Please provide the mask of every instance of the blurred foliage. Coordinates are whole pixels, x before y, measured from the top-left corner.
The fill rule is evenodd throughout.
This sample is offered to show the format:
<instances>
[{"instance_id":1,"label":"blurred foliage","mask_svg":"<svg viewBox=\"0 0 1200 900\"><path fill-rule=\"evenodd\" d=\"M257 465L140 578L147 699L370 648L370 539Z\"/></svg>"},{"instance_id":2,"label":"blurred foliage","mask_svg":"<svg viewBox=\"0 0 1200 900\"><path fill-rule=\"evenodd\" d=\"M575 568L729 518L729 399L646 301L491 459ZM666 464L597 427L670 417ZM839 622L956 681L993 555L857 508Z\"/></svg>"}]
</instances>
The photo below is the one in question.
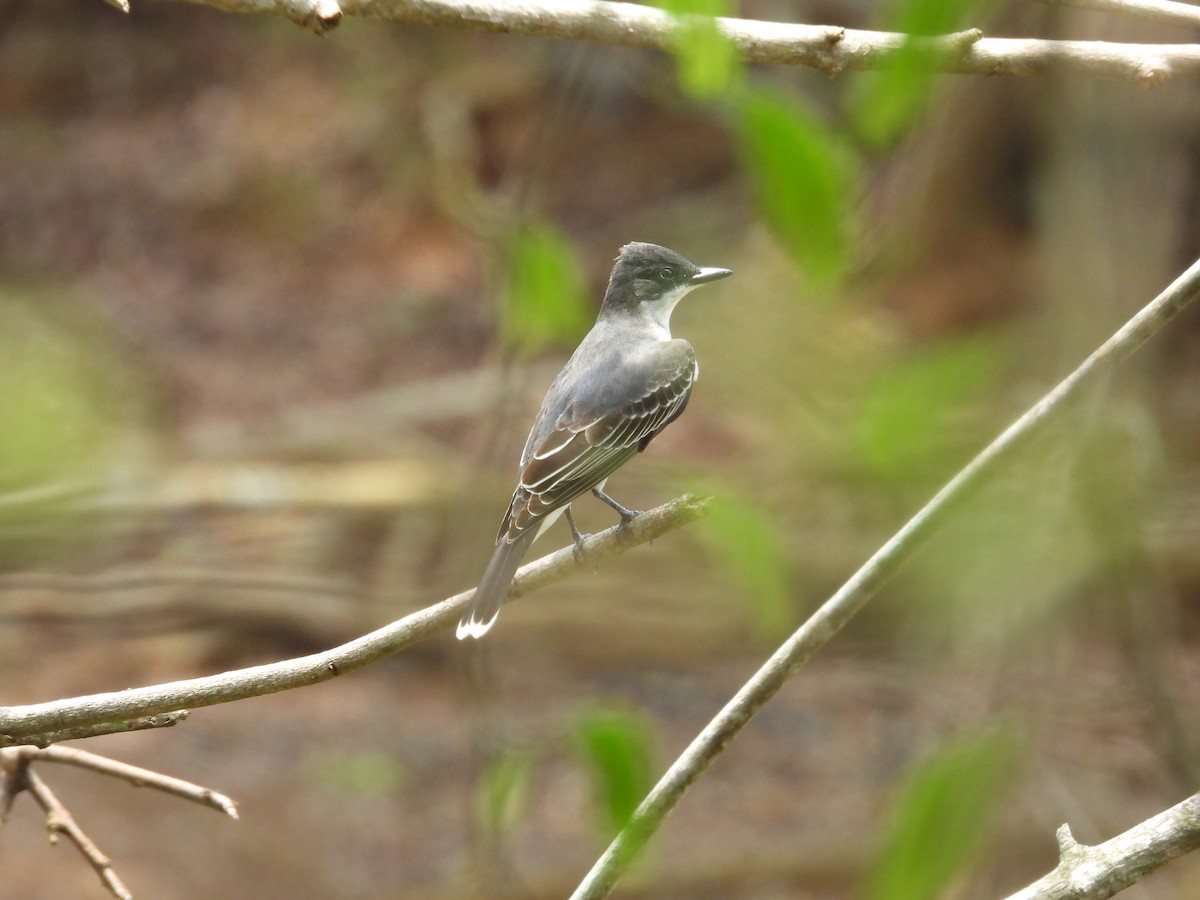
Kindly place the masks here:
<instances>
[{"instance_id":1,"label":"blurred foliage","mask_svg":"<svg viewBox=\"0 0 1200 900\"><path fill-rule=\"evenodd\" d=\"M597 708L584 713L575 724L574 733L576 743L589 768L594 788L598 826L603 840L607 840L628 823L637 806L653 786L653 737L650 727L642 716L619 709Z\"/></svg>"},{"instance_id":2,"label":"blurred foliage","mask_svg":"<svg viewBox=\"0 0 1200 900\"><path fill-rule=\"evenodd\" d=\"M303 759L302 770L307 781L329 791L344 795L387 796L398 792L406 780L405 769L393 751L367 750L349 751L323 750L307 753Z\"/></svg>"},{"instance_id":3,"label":"blurred foliage","mask_svg":"<svg viewBox=\"0 0 1200 900\"><path fill-rule=\"evenodd\" d=\"M509 833L521 819L528 806L533 776L533 762L528 753L518 747L509 747L493 758L486 767L479 781L476 794L476 816L481 832L493 838L499 838Z\"/></svg>"},{"instance_id":4,"label":"blurred foliage","mask_svg":"<svg viewBox=\"0 0 1200 900\"><path fill-rule=\"evenodd\" d=\"M521 354L532 354L554 345L575 343L590 327L595 311L587 297L586 280L573 246L563 233L548 223L538 222L522 226L513 238L508 261L508 291L503 324L503 340L509 349Z\"/></svg>"},{"instance_id":5,"label":"blurred foliage","mask_svg":"<svg viewBox=\"0 0 1200 900\"><path fill-rule=\"evenodd\" d=\"M884 148L898 141L927 107L939 81L944 82L946 77L937 71L935 55L946 51L936 51L923 44L922 37L951 33L978 22L978 16L986 0L906 0L887 7L881 15L880 30L898 32L909 36L886 68L856 74L850 100L850 118L859 137L872 147Z\"/></svg>"},{"instance_id":6,"label":"blurred foliage","mask_svg":"<svg viewBox=\"0 0 1200 900\"><path fill-rule=\"evenodd\" d=\"M951 882L977 857L994 825L1002 797L1013 781L1019 753L1012 735L998 732L951 743L913 769L898 787L883 837L882 848L864 895L867 900L931 900L942 895Z\"/></svg>"},{"instance_id":7,"label":"blurred foliage","mask_svg":"<svg viewBox=\"0 0 1200 900\"><path fill-rule=\"evenodd\" d=\"M852 444L854 455L866 472L888 485L901 488L930 479L944 480L979 444L966 424L978 403L995 384L1004 360L1007 342L994 332L959 338L949 338L915 351L897 364L882 367L867 387Z\"/></svg>"},{"instance_id":8,"label":"blurred foliage","mask_svg":"<svg viewBox=\"0 0 1200 900\"><path fill-rule=\"evenodd\" d=\"M732 496L729 491L705 487L699 492L719 497L702 523L702 530L717 561L730 572L754 611L754 626L759 635L769 640L787 633L794 627L795 611L781 523L775 521L768 511L741 497Z\"/></svg>"},{"instance_id":9,"label":"blurred foliage","mask_svg":"<svg viewBox=\"0 0 1200 900\"><path fill-rule=\"evenodd\" d=\"M1003 652L1014 635L1030 635L1032 629L1048 634L1047 617L1063 610L1063 605L1094 570L1098 553L1074 491L1071 472L1077 434L1059 433L1029 447L953 517L953 522L932 537L925 549L913 559L898 581L906 588L906 609L915 614L914 624L923 639L943 643L965 657L979 659L982 652Z\"/></svg>"},{"instance_id":10,"label":"blurred foliage","mask_svg":"<svg viewBox=\"0 0 1200 900\"><path fill-rule=\"evenodd\" d=\"M735 46L721 33L714 18L734 15L737 11L729 0L659 0L659 6L680 20L674 48L679 85L684 94L696 100L722 100L730 111L761 213L774 234L808 278L825 288L841 279L850 261L853 211L857 196L852 153L836 132L793 99L758 85L746 86L743 66Z\"/></svg>"},{"instance_id":11,"label":"blurred foliage","mask_svg":"<svg viewBox=\"0 0 1200 900\"><path fill-rule=\"evenodd\" d=\"M713 99L727 94L742 83L742 66L737 50L718 28L714 17L728 17L735 13L731 0L660 0L659 6L680 20L679 29L674 50L680 87L686 95L699 100Z\"/></svg>"},{"instance_id":12,"label":"blurred foliage","mask_svg":"<svg viewBox=\"0 0 1200 900\"><path fill-rule=\"evenodd\" d=\"M747 92L740 99L737 110L737 129L761 215L806 276L822 287L834 284L843 277L851 260L854 211L857 200L856 173L852 155L836 133L793 100L781 94L761 88Z\"/></svg>"},{"instance_id":13,"label":"blurred foliage","mask_svg":"<svg viewBox=\"0 0 1200 900\"><path fill-rule=\"evenodd\" d=\"M127 473L138 463L136 454L129 453L145 410L134 380L88 308L51 292L10 289L0 291L0 549L9 554L42 556L86 524L70 508L80 495L99 489L105 479L114 479L119 467Z\"/></svg>"}]
</instances>

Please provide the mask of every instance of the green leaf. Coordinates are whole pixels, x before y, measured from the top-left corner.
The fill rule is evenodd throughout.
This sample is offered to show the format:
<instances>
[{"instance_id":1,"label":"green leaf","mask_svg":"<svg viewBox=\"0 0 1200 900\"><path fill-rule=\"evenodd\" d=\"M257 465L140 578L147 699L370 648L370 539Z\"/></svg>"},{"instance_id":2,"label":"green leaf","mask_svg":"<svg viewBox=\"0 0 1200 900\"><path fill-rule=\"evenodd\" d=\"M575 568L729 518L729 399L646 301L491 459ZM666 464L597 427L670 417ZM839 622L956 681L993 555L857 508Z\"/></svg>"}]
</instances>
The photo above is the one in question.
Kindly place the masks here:
<instances>
[{"instance_id":1,"label":"green leaf","mask_svg":"<svg viewBox=\"0 0 1200 900\"><path fill-rule=\"evenodd\" d=\"M1003 794L1014 775L1018 751L1010 735L993 734L952 743L911 771L899 787L883 837L882 849L865 892L865 900L931 900L941 895L951 880L974 860L989 834Z\"/></svg>"},{"instance_id":2,"label":"green leaf","mask_svg":"<svg viewBox=\"0 0 1200 900\"><path fill-rule=\"evenodd\" d=\"M114 392L116 365L103 348L89 341L82 324L75 331L41 315L37 308L38 296L31 296L27 302L0 293L0 492L16 491L61 480L80 479L95 473L108 443L119 437L110 420L121 399Z\"/></svg>"},{"instance_id":3,"label":"green leaf","mask_svg":"<svg viewBox=\"0 0 1200 900\"><path fill-rule=\"evenodd\" d=\"M715 98L729 93L741 83L742 68L737 50L732 43L719 29L715 17L728 17L733 11L731 0L661 0L660 7L674 16L679 22L674 49L680 86L687 95L702 100Z\"/></svg>"},{"instance_id":4,"label":"green leaf","mask_svg":"<svg viewBox=\"0 0 1200 900\"><path fill-rule=\"evenodd\" d=\"M476 798L478 820L483 833L492 836L500 836L511 830L520 819L527 808L533 771L532 762L527 753L514 749L502 753L492 760L483 773L478 784Z\"/></svg>"},{"instance_id":5,"label":"green leaf","mask_svg":"<svg viewBox=\"0 0 1200 900\"><path fill-rule=\"evenodd\" d=\"M108 339L106 323L85 298L75 298L48 285L0 285L0 498L0 566L26 567L78 546L75 541L87 540L102 517L98 510L84 512L75 501L117 479L132 480L144 474L152 438L145 426L144 386L138 372Z\"/></svg>"},{"instance_id":6,"label":"green leaf","mask_svg":"<svg viewBox=\"0 0 1200 900\"><path fill-rule=\"evenodd\" d=\"M923 474L940 478L947 466L957 461L971 441L970 430L959 426L958 419L965 416L974 401L993 381L1002 361L1000 344L993 339L969 338L940 343L878 373L867 391L855 438L854 453L867 472L882 480L902 485L918 479Z\"/></svg>"},{"instance_id":7,"label":"green leaf","mask_svg":"<svg viewBox=\"0 0 1200 900\"><path fill-rule=\"evenodd\" d=\"M745 500L734 498L723 492L716 492L722 499L713 505L703 523L703 532L708 539L717 559L733 576L756 612L756 629L765 638L774 638L791 630L794 618L792 594L785 553L781 538L783 531L771 518L767 512Z\"/></svg>"},{"instance_id":8,"label":"green leaf","mask_svg":"<svg viewBox=\"0 0 1200 900\"><path fill-rule=\"evenodd\" d=\"M851 118L859 135L871 146L886 147L899 139L926 107L934 89L939 59L946 51L936 51L920 38L951 33L962 29L984 4L984 0L909 0L893 10L883 23L883 30L897 32L910 36L884 69L856 76L851 95Z\"/></svg>"},{"instance_id":9,"label":"green leaf","mask_svg":"<svg viewBox=\"0 0 1200 900\"><path fill-rule=\"evenodd\" d=\"M577 742L590 768L595 794L598 816L603 834L608 835L623 828L629 821L637 806L653 785L652 768L652 735L642 717L625 711L612 709L598 709L586 713L575 726Z\"/></svg>"},{"instance_id":10,"label":"green leaf","mask_svg":"<svg viewBox=\"0 0 1200 900\"><path fill-rule=\"evenodd\" d=\"M746 94L740 108L741 141L761 213L776 237L810 278L819 282L837 281L844 274L850 254L854 172L850 156L834 134L811 114L779 95L759 90Z\"/></svg>"},{"instance_id":11,"label":"green leaf","mask_svg":"<svg viewBox=\"0 0 1200 900\"><path fill-rule=\"evenodd\" d=\"M509 256L509 288L502 333L506 346L519 353L534 353L552 345L574 343L587 331L594 313L586 295L586 280L570 241L558 230L546 223L536 223L523 227L514 238Z\"/></svg>"}]
</instances>

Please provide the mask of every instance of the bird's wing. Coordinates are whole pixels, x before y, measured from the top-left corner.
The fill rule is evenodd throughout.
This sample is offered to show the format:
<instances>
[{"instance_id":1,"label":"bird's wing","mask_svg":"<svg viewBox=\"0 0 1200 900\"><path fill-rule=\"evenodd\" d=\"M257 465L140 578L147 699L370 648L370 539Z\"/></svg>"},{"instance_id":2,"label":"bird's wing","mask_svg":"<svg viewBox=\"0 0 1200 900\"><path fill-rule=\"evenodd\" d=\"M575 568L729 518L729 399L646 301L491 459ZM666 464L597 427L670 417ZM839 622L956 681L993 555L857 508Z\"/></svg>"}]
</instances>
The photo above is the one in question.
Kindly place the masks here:
<instances>
[{"instance_id":1,"label":"bird's wing","mask_svg":"<svg viewBox=\"0 0 1200 900\"><path fill-rule=\"evenodd\" d=\"M500 532L511 540L548 514L601 483L634 454L644 449L656 435L684 411L699 370L691 346L682 340L664 344L660 354L637 374L640 390L629 399L631 391L624 391L624 402L599 408L589 403L570 404L551 430L533 445L523 464L520 482Z\"/></svg>"}]
</instances>

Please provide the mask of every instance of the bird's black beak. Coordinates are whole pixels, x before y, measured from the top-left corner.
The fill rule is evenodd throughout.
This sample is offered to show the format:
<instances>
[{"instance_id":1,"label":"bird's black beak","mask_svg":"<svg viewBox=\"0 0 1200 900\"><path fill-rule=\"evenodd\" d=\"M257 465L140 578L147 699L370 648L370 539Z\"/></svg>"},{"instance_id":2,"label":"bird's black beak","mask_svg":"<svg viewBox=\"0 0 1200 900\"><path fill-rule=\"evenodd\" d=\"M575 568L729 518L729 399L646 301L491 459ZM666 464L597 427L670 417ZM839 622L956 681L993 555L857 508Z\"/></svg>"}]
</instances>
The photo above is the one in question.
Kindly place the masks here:
<instances>
[{"instance_id":1,"label":"bird's black beak","mask_svg":"<svg viewBox=\"0 0 1200 900\"><path fill-rule=\"evenodd\" d=\"M701 268L698 272L689 279L689 283L694 286L704 284L727 277L733 274L731 270L720 268Z\"/></svg>"}]
</instances>

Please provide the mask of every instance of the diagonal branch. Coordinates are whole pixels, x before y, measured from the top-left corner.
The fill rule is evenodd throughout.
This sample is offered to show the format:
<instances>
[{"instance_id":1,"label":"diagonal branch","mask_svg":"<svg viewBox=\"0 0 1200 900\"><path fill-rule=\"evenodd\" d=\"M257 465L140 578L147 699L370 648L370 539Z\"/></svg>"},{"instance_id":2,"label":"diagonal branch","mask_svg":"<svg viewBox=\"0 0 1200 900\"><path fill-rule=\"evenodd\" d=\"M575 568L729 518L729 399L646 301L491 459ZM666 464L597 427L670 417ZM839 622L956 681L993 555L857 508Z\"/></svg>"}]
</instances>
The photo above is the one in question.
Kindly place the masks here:
<instances>
[{"instance_id":1,"label":"diagonal branch","mask_svg":"<svg viewBox=\"0 0 1200 900\"><path fill-rule=\"evenodd\" d=\"M1104 900L1125 889L1168 862L1200 847L1200 794L1195 794L1171 808L1142 822L1108 841L1092 846L1077 843L1068 825L1061 826L1057 833L1060 855L1059 865L1051 872L1011 896L1006 900Z\"/></svg>"},{"instance_id":2,"label":"diagonal branch","mask_svg":"<svg viewBox=\"0 0 1200 900\"><path fill-rule=\"evenodd\" d=\"M1093 76L1129 78L1151 86L1172 75L1200 75L1200 46L1193 44L1131 44L1093 41L987 38L974 29L957 34L912 38L902 34L819 25L721 18L718 26L746 62L803 66L831 74L885 68L902 52L917 48L927 51L926 65L933 70L957 73L1033 75L1055 70ZM679 21L659 8L631 3L590 0L348 0L188 0L228 11L281 15L321 34L337 26L343 14L368 16L412 24L574 40L670 51L676 43ZM126 0L109 0L127 10Z\"/></svg>"},{"instance_id":3,"label":"diagonal branch","mask_svg":"<svg viewBox=\"0 0 1200 900\"><path fill-rule=\"evenodd\" d=\"M0 747L24 744L46 744L62 739L59 735L99 734L107 730L128 730L128 720L253 697L321 682L377 662L453 624L460 616L474 594L471 589L333 649L298 658L165 684L16 707L0 707ZM706 515L709 500L686 495L637 516L625 526L615 526L586 539L578 556L570 546L522 567L508 595L509 600L561 580L583 568L664 535Z\"/></svg>"},{"instance_id":4,"label":"diagonal branch","mask_svg":"<svg viewBox=\"0 0 1200 900\"><path fill-rule=\"evenodd\" d=\"M780 688L864 606L883 583L1017 452L1050 423L1060 423L1091 387L1103 382L1112 370L1200 296L1200 264L1199 259L1095 351L1080 366L1012 424L940 490L769 658L680 755L635 811L629 824L613 841L572 895L572 900L595 900L606 896L652 834L693 783Z\"/></svg>"}]
</instances>

